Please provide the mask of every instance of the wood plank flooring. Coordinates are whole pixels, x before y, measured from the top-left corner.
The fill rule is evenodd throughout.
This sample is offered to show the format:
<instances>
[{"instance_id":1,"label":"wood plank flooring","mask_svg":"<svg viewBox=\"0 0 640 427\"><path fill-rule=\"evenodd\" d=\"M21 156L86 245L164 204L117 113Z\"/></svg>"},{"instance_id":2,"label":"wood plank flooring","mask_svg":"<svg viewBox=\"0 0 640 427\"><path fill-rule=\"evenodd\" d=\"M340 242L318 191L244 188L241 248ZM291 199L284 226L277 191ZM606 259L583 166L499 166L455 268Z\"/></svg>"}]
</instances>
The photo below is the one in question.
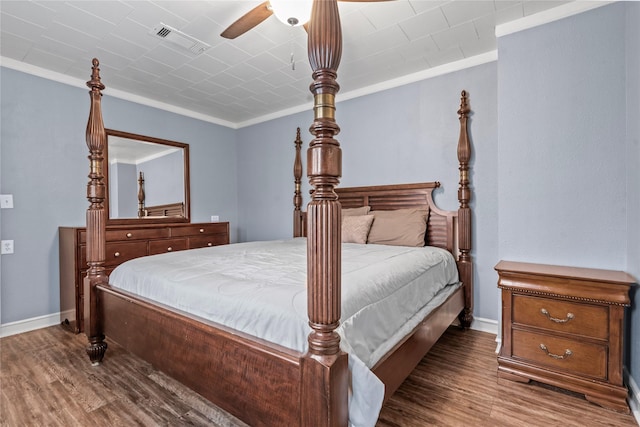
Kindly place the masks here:
<instances>
[{"instance_id":1,"label":"wood plank flooring","mask_svg":"<svg viewBox=\"0 0 640 427\"><path fill-rule=\"evenodd\" d=\"M0 426L205 426L238 427L246 425L110 341L104 365L91 368L84 351L86 336L73 334L58 326L0 339ZM383 408L376 427L475 426L637 426L633 417L601 408L586 401L582 396L542 385L496 381L495 336L477 331L464 332L451 328Z\"/></svg>"}]
</instances>

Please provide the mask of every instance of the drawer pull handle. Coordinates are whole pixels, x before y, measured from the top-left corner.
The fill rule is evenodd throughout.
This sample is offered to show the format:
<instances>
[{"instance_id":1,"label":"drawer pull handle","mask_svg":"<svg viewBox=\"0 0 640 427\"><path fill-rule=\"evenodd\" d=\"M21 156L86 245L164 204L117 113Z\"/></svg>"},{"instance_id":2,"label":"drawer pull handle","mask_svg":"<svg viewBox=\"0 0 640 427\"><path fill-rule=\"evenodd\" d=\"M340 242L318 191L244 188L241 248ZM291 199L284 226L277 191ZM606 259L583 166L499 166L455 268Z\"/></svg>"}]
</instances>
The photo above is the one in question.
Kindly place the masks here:
<instances>
[{"instance_id":1,"label":"drawer pull handle","mask_svg":"<svg viewBox=\"0 0 640 427\"><path fill-rule=\"evenodd\" d=\"M541 350L543 350L546 354L548 356L558 360L562 360L566 359L570 356L572 355L572 351L570 349L566 349L564 354L563 355L559 355L551 353L549 351L545 345L541 343L539 346Z\"/></svg>"},{"instance_id":2,"label":"drawer pull handle","mask_svg":"<svg viewBox=\"0 0 640 427\"><path fill-rule=\"evenodd\" d=\"M115 252L114 254L114 258L115 256L116 258L120 256L120 253L119 252Z\"/></svg>"},{"instance_id":3,"label":"drawer pull handle","mask_svg":"<svg viewBox=\"0 0 640 427\"><path fill-rule=\"evenodd\" d=\"M128 238L130 238L134 235L133 234L129 232L129 233L126 234L127 239Z\"/></svg>"},{"instance_id":4,"label":"drawer pull handle","mask_svg":"<svg viewBox=\"0 0 640 427\"><path fill-rule=\"evenodd\" d=\"M167 250L169 252L173 251L172 250L172 247L168 247Z\"/></svg>"},{"instance_id":5,"label":"drawer pull handle","mask_svg":"<svg viewBox=\"0 0 640 427\"><path fill-rule=\"evenodd\" d=\"M208 242L207 245L208 246L210 247L213 246L211 242Z\"/></svg>"},{"instance_id":6,"label":"drawer pull handle","mask_svg":"<svg viewBox=\"0 0 640 427\"><path fill-rule=\"evenodd\" d=\"M200 233L204 233L205 230L202 228L200 228L199 231Z\"/></svg>"},{"instance_id":7,"label":"drawer pull handle","mask_svg":"<svg viewBox=\"0 0 640 427\"><path fill-rule=\"evenodd\" d=\"M552 317L546 309L543 308L539 311L550 320L556 323L566 323L573 319L574 319L575 315L572 313L568 313L565 319L561 319Z\"/></svg>"}]
</instances>

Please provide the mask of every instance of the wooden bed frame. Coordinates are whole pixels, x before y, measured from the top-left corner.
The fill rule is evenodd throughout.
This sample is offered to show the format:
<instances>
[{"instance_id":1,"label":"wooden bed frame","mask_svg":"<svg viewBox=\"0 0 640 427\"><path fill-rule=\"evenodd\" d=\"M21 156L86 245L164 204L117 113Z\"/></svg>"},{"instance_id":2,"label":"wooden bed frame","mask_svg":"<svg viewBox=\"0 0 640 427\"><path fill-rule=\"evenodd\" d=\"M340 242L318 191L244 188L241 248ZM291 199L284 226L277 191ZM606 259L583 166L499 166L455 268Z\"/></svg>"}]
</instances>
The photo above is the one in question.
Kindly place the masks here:
<instances>
[{"instance_id":1,"label":"wooden bed frame","mask_svg":"<svg viewBox=\"0 0 640 427\"><path fill-rule=\"evenodd\" d=\"M463 285L376 365L372 371L386 384L385 399L392 394L457 316L464 327L471 325L473 302L473 266L471 256L471 217L468 166L470 147L467 130L468 105L465 91L458 111L461 126L458 147L460 178L458 211L442 211L435 206L431 192L441 184L432 183L336 189L341 173L341 149L334 137L340 130L334 119L337 69L341 54L341 30L336 0L315 0L309 28L309 59L313 70L314 118L311 131L314 136L307 151L308 177L313 190L306 214L301 209L300 181L302 173L299 133L296 142L294 213L294 236L307 234L308 292L308 315L311 328L308 353L303 354L110 287L104 269L106 214L104 203L105 189L102 165L106 137L101 110L101 92L105 87L100 80L98 60L94 58L90 86L91 105L86 134L90 164L87 219L87 258L89 270L85 279L85 330L89 342L87 353L93 365L101 362L107 348L105 335L252 426L346 426L348 422L348 357L340 348L340 338L335 331L341 315L341 208L368 204L375 210L429 205L427 243L445 248L457 254L458 268Z\"/></svg>"}]
</instances>

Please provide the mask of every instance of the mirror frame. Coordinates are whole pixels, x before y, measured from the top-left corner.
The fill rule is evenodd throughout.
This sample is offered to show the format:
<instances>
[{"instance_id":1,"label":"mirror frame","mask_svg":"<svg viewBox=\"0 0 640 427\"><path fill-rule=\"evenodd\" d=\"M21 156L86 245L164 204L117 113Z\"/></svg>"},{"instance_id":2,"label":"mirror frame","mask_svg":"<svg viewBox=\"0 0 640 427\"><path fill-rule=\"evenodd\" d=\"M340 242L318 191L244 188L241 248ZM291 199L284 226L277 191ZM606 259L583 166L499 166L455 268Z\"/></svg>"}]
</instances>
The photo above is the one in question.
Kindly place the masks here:
<instances>
[{"instance_id":1,"label":"mirror frame","mask_svg":"<svg viewBox=\"0 0 640 427\"><path fill-rule=\"evenodd\" d=\"M106 135L106 143L103 152L103 170L105 189L105 195L104 202L106 211L108 215L106 222L107 225L133 225L150 224L173 223L190 223L190 182L189 159L189 144L152 137L110 129L105 129ZM157 217L111 218L111 213L109 201L109 165L109 160L108 149L110 136L112 136L146 142L176 147L182 149L184 162L183 168L184 176L184 200L185 208L183 217Z\"/></svg>"}]
</instances>

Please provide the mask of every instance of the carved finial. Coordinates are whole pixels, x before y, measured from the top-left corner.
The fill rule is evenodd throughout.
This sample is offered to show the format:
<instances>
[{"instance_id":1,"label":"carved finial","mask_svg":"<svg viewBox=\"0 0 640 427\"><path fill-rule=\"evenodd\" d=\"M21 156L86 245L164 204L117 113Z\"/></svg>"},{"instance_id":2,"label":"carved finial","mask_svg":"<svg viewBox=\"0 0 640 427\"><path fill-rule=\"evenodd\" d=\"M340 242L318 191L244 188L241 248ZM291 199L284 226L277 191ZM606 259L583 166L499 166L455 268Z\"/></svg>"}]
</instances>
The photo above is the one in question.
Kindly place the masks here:
<instances>
[{"instance_id":1,"label":"carved finial","mask_svg":"<svg viewBox=\"0 0 640 427\"><path fill-rule=\"evenodd\" d=\"M299 237L303 236L303 232L302 227L303 225L301 209L302 204L301 185L301 180L303 171L301 157L301 148L302 144L300 127L298 127L296 133L296 138L294 142L295 146L295 156L293 172L294 174L294 186L295 184L293 203L294 201L294 218L293 225L294 223L293 237Z\"/></svg>"},{"instance_id":2,"label":"carved finial","mask_svg":"<svg viewBox=\"0 0 640 427\"><path fill-rule=\"evenodd\" d=\"M88 87L94 90L98 90L100 91L105 89L104 83L102 84L100 76L99 61L97 58L93 58L92 63L92 67L91 80L86 83Z\"/></svg>"},{"instance_id":3,"label":"carved finial","mask_svg":"<svg viewBox=\"0 0 640 427\"><path fill-rule=\"evenodd\" d=\"M146 195L145 197L144 182L144 173L140 170L138 180L138 217L146 217L145 206L145 201Z\"/></svg>"},{"instance_id":4,"label":"carved finial","mask_svg":"<svg viewBox=\"0 0 640 427\"><path fill-rule=\"evenodd\" d=\"M470 109L468 105L468 101L467 92L464 90L462 90L461 95L461 101L459 110L457 112L460 116L464 115L465 116L469 115Z\"/></svg>"},{"instance_id":5,"label":"carved finial","mask_svg":"<svg viewBox=\"0 0 640 427\"><path fill-rule=\"evenodd\" d=\"M457 152L460 165L461 177L460 186L466 188L468 185L467 175L468 163L470 158L471 150L468 135L467 125L468 115L470 113L470 109L468 102L467 92L464 89L461 93L460 107L457 112L458 113L461 126ZM468 193L465 189L463 200L459 200L465 207L468 200Z\"/></svg>"}]
</instances>

